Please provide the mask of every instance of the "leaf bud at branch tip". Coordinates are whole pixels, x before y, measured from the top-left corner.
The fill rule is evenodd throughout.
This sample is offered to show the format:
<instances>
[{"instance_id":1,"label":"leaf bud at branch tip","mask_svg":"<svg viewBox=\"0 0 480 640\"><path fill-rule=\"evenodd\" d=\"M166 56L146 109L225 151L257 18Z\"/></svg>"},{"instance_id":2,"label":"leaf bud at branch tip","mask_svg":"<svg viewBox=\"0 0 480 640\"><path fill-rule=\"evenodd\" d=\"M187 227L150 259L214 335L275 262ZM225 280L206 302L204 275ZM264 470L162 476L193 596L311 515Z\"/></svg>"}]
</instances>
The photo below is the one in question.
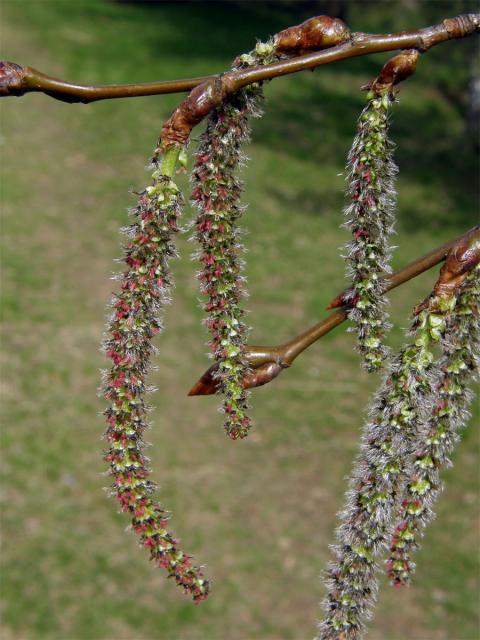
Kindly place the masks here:
<instances>
[{"instance_id":1,"label":"leaf bud at branch tip","mask_svg":"<svg viewBox=\"0 0 480 640\"><path fill-rule=\"evenodd\" d=\"M286 366L279 362L271 362L262 365L252 371L248 372L242 381L242 387L246 389L259 387L264 385L276 378Z\"/></svg>"},{"instance_id":2,"label":"leaf bud at branch tip","mask_svg":"<svg viewBox=\"0 0 480 640\"><path fill-rule=\"evenodd\" d=\"M348 304L349 294L353 292L350 287L349 289L345 290L332 299L330 303L326 307L327 311L332 309L341 307ZM349 306L353 305L351 302Z\"/></svg>"}]
</instances>

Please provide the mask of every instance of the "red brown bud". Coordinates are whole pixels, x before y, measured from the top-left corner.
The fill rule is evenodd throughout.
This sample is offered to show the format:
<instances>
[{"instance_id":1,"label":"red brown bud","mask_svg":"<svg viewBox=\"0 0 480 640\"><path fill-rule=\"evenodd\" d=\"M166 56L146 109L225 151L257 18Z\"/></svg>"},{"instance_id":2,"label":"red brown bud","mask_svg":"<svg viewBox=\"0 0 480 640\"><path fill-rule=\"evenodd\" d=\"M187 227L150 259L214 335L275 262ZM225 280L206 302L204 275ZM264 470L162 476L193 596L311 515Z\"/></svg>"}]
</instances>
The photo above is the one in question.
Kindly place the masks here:
<instances>
[{"instance_id":1,"label":"red brown bud","mask_svg":"<svg viewBox=\"0 0 480 640\"><path fill-rule=\"evenodd\" d=\"M218 383L213 374L218 370L218 362L209 368L194 385L189 392L187 396L210 395L215 394L217 387Z\"/></svg>"},{"instance_id":2,"label":"red brown bud","mask_svg":"<svg viewBox=\"0 0 480 640\"><path fill-rule=\"evenodd\" d=\"M350 30L346 24L341 20L327 16L318 16L307 20L299 25L288 28L275 35L274 44L276 50L279 54L283 53L289 55L295 54L300 55L307 52L331 47L342 43L349 39L350 35Z\"/></svg>"},{"instance_id":3,"label":"red brown bud","mask_svg":"<svg viewBox=\"0 0 480 640\"><path fill-rule=\"evenodd\" d=\"M332 299L326 307L327 310L338 308L343 306L348 303L346 303L345 295L346 291L344 291L336 296L336 297Z\"/></svg>"},{"instance_id":4,"label":"red brown bud","mask_svg":"<svg viewBox=\"0 0 480 640\"><path fill-rule=\"evenodd\" d=\"M415 316L430 305L436 306L435 301L440 299L447 300L456 294L459 288L472 270L480 261L480 226L476 226L458 240L458 241L449 251L431 295L421 303L414 308ZM430 310L435 311L435 307Z\"/></svg>"},{"instance_id":5,"label":"red brown bud","mask_svg":"<svg viewBox=\"0 0 480 640\"><path fill-rule=\"evenodd\" d=\"M15 63L6 61L0 61L0 96L8 96L15 95L19 96L23 95L25 89L24 84L24 68Z\"/></svg>"},{"instance_id":6,"label":"red brown bud","mask_svg":"<svg viewBox=\"0 0 480 640\"><path fill-rule=\"evenodd\" d=\"M247 373L243 379L241 384L244 389L254 388L265 385L279 375L284 367L278 362L269 362Z\"/></svg>"},{"instance_id":7,"label":"red brown bud","mask_svg":"<svg viewBox=\"0 0 480 640\"><path fill-rule=\"evenodd\" d=\"M212 78L197 86L192 90L186 99L181 102L172 115L165 123L162 128L159 147L156 152L164 151L176 145L185 145L193 128L203 120L215 107L219 105L230 90L230 85L227 75Z\"/></svg>"},{"instance_id":8,"label":"red brown bud","mask_svg":"<svg viewBox=\"0 0 480 640\"><path fill-rule=\"evenodd\" d=\"M391 91L393 87L414 73L416 68L417 63L420 53L415 49L409 49L403 51L389 60L383 67L379 75L369 87L373 92L378 94L387 91Z\"/></svg>"},{"instance_id":9,"label":"red brown bud","mask_svg":"<svg viewBox=\"0 0 480 640\"><path fill-rule=\"evenodd\" d=\"M434 295L445 298L451 296L463 282L469 273L480 261L480 226L470 231L457 242L448 253L445 263L442 268L437 282L434 289Z\"/></svg>"}]
</instances>

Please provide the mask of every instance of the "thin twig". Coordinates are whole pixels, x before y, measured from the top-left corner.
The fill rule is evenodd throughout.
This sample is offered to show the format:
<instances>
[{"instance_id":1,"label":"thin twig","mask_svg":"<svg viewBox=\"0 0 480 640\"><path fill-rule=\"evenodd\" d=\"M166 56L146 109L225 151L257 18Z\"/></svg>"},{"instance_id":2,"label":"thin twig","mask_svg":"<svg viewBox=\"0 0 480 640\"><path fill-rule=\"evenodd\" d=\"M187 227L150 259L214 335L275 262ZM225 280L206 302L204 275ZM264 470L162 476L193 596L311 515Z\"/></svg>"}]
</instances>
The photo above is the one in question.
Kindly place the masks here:
<instances>
[{"instance_id":1,"label":"thin twig","mask_svg":"<svg viewBox=\"0 0 480 640\"><path fill-rule=\"evenodd\" d=\"M414 31L391 34L378 34L352 33L346 43L321 51L317 51L269 65L232 72L217 76L209 76L187 79L135 84L105 85L82 85L53 78L33 68L6 61L0 62L0 96L19 96L31 92L40 92L62 101L73 103L87 103L107 99L176 93L188 91L212 78L220 78L231 86L233 91L252 83L267 80L280 76L290 74L346 59L376 53L408 48L413 48L423 52L440 43L450 39L466 37L480 30L480 13L460 15L454 18L444 20L439 24Z\"/></svg>"},{"instance_id":2,"label":"thin twig","mask_svg":"<svg viewBox=\"0 0 480 640\"><path fill-rule=\"evenodd\" d=\"M244 382L245 386L251 387L262 386L277 377L282 370L291 366L296 358L311 345L345 321L348 315L348 307L344 306L313 326L284 344L271 347L261 346L252 346L247 348L247 358L252 370ZM445 260L450 250L455 246L474 237L478 240L480 232L480 226L476 226L465 233L423 256L415 260L403 268L395 272L386 279L385 293L416 277ZM209 368L192 388L188 395L210 395L216 392L214 375L216 364ZM336 297L341 300L343 292Z\"/></svg>"}]
</instances>

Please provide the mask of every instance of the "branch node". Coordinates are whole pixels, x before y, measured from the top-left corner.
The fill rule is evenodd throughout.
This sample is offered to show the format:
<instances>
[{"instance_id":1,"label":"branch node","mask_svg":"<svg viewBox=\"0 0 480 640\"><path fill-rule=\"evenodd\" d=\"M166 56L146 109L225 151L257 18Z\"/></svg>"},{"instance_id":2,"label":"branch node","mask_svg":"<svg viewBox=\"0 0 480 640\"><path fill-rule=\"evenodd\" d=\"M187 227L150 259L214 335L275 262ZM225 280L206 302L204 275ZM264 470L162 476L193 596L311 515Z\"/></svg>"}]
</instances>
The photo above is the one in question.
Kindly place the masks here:
<instances>
[{"instance_id":1,"label":"branch node","mask_svg":"<svg viewBox=\"0 0 480 640\"><path fill-rule=\"evenodd\" d=\"M476 32L480 30L480 14L462 14L454 18L448 18L443 21L443 24L448 34L449 39L457 38L461 38Z\"/></svg>"}]
</instances>

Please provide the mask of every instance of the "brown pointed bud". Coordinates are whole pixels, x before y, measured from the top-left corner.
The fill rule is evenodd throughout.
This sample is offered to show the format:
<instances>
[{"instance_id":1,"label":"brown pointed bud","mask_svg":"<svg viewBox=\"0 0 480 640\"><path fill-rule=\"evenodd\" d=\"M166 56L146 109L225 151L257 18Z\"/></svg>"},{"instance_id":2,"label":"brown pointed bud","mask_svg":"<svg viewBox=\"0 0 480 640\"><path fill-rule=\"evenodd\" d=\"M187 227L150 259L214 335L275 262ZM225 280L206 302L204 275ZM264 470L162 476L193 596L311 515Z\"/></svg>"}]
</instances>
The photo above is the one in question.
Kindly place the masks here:
<instances>
[{"instance_id":1,"label":"brown pointed bud","mask_svg":"<svg viewBox=\"0 0 480 640\"><path fill-rule=\"evenodd\" d=\"M445 262L440 271L438 279L430 296L414 308L414 315L418 315L422 310L428 307L432 307L431 311L437 310L437 306L443 300L448 300L455 296L459 288L472 270L480 261L480 225L472 229L458 240L448 253Z\"/></svg>"},{"instance_id":2,"label":"brown pointed bud","mask_svg":"<svg viewBox=\"0 0 480 640\"><path fill-rule=\"evenodd\" d=\"M393 87L414 73L416 68L417 62L420 55L416 49L409 49L403 51L389 60L382 69L379 75L367 88L377 94L392 91Z\"/></svg>"},{"instance_id":3,"label":"brown pointed bud","mask_svg":"<svg viewBox=\"0 0 480 640\"><path fill-rule=\"evenodd\" d=\"M5 61L0 61L0 96L8 96L15 95L19 96L23 95L25 89L24 84L24 68L16 63Z\"/></svg>"},{"instance_id":4,"label":"brown pointed bud","mask_svg":"<svg viewBox=\"0 0 480 640\"><path fill-rule=\"evenodd\" d=\"M350 287L339 294L333 299L331 301L326 307L327 311L328 310L345 306L354 306L353 291Z\"/></svg>"},{"instance_id":5,"label":"brown pointed bud","mask_svg":"<svg viewBox=\"0 0 480 640\"><path fill-rule=\"evenodd\" d=\"M330 303L326 306L326 310L329 310L340 307L343 305L343 294L339 294L329 302Z\"/></svg>"},{"instance_id":6,"label":"brown pointed bud","mask_svg":"<svg viewBox=\"0 0 480 640\"><path fill-rule=\"evenodd\" d=\"M218 363L216 363L210 367L193 386L189 391L188 396L208 395L212 395L216 392L217 384L214 374L218 369Z\"/></svg>"},{"instance_id":7,"label":"brown pointed bud","mask_svg":"<svg viewBox=\"0 0 480 640\"><path fill-rule=\"evenodd\" d=\"M327 16L318 16L305 21L299 25L288 28L278 33L274 38L274 45L277 53L290 55L294 54L298 55L311 51L328 48L342 43L346 41L350 38L350 30L346 24L341 20Z\"/></svg>"}]
</instances>

